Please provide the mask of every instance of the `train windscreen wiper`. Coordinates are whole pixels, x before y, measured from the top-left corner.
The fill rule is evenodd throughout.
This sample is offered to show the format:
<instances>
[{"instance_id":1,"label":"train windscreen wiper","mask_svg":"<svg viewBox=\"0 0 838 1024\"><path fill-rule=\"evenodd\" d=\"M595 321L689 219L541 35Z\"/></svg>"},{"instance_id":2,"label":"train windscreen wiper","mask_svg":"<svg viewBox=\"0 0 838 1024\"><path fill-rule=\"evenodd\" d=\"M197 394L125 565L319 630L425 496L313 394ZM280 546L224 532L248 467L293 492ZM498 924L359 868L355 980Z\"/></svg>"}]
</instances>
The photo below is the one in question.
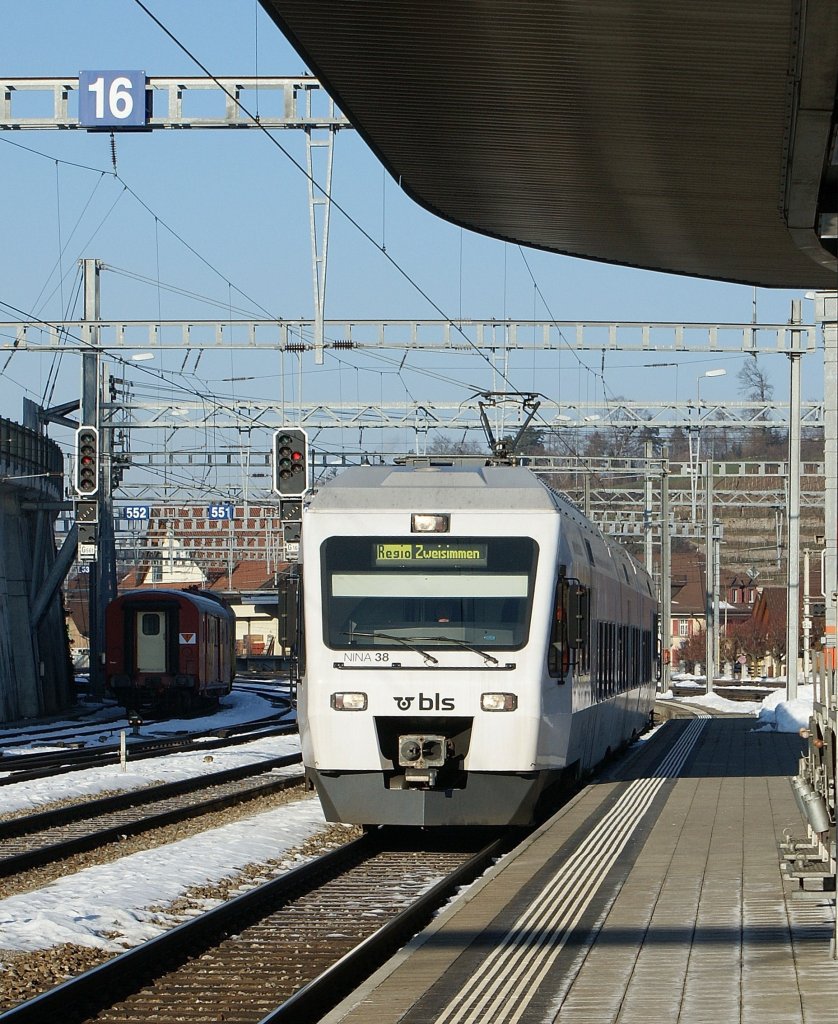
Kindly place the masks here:
<instances>
[{"instance_id":1,"label":"train windscreen wiper","mask_svg":"<svg viewBox=\"0 0 838 1024\"><path fill-rule=\"evenodd\" d=\"M353 638L358 637L370 639L382 639L390 641L394 641L421 655L427 663L438 664L438 660L426 651L413 642L415 638L405 638L400 636L379 632L361 632L353 630L354 631L343 631L342 635L349 636Z\"/></svg>"},{"instance_id":2,"label":"train windscreen wiper","mask_svg":"<svg viewBox=\"0 0 838 1024\"><path fill-rule=\"evenodd\" d=\"M415 641L424 643L432 640L446 642L468 650L481 656L488 662L496 665L500 663L497 658L480 648L476 646L457 638L446 635L438 635L433 637L419 637L411 638Z\"/></svg>"}]
</instances>

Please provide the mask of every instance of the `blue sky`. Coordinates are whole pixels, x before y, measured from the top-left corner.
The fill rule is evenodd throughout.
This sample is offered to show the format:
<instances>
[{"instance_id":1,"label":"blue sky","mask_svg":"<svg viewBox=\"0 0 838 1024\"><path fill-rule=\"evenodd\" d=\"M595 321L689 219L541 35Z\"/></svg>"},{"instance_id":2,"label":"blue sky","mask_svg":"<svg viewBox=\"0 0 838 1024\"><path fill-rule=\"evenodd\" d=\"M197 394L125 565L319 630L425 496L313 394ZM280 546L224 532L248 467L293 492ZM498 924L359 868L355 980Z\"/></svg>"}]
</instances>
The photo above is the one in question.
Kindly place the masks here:
<instances>
[{"instance_id":1,"label":"blue sky","mask_svg":"<svg viewBox=\"0 0 838 1024\"><path fill-rule=\"evenodd\" d=\"M48 131L0 132L4 244L0 250L0 299L34 317L51 320L81 315L74 301L77 259L95 256L113 268L102 277L102 316L117 318L216 318L232 305L244 316L310 317L313 312L306 180L299 171L261 132L216 130L116 136L117 181L108 134ZM333 195L448 317L725 322L750 322L755 294L752 288L615 267L527 250L538 293L518 247L486 239L439 221L407 200L352 131L342 131L336 142ZM133 0L28 0L7 11L0 43L0 68L7 77L75 75L81 70L132 69L154 76L202 74ZM255 0L148 0L148 5L175 36L215 74L297 75L306 68ZM304 358L301 376L286 369L286 390L302 387L304 400L465 399L476 388L498 388L485 359L411 354L402 368L372 358L347 354L320 367ZM326 317L436 318L439 314L337 210L332 214ZM683 400L695 395L695 379L712 366L726 366L727 377L704 383L702 397L735 399L741 357L684 356L680 368L642 366L675 360L666 354L631 357L609 353L604 388L611 394L640 400L671 396L676 385ZM226 353L202 357L199 375L180 379L181 356L168 354L134 373L166 373L168 384L228 395L279 396L281 361ZM17 420L23 395L50 404L78 396L79 359L16 354L0 378L1 414ZM515 357L508 376L516 387L570 400L602 399L603 382L568 353ZM757 289L758 321L786 323L794 292ZM775 356L762 361L780 399L786 399L787 360ZM804 371L804 399L819 399L822 377L816 356ZM303 133L283 131L276 138L301 163L306 163ZM173 292L172 288L212 298L216 306ZM599 355L584 354L585 363L599 371ZM18 319L0 306L0 320ZM804 319L811 318L811 302L804 302Z\"/></svg>"}]
</instances>

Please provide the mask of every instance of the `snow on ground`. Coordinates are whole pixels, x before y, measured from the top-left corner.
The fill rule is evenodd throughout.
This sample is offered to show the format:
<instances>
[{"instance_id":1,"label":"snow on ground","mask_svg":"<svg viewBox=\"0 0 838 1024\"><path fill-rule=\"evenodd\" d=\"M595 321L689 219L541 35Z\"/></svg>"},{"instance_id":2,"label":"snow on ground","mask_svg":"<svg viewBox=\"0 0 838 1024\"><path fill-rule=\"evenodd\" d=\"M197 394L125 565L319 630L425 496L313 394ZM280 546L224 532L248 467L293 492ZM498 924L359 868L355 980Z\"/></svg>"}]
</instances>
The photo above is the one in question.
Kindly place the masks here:
<instances>
[{"instance_id":1,"label":"snow on ground","mask_svg":"<svg viewBox=\"0 0 838 1024\"><path fill-rule=\"evenodd\" d=\"M91 867L54 882L37 891L16 895L0 901L0 947L28 951L69 943L117 951L147 941L178 922L177 918L148 908L166 906L178 898L187 888L233 875L246 864L275 858L327 827L318 800L310 798L161 847L133 854L112 863Z\"/></svg>"},{"instance_id":2,"label":"snow on ground","mask_svg":"<svg viewBox=\"0 0 838 1024\"><path fill-rule=\"evenodd\" d=\"M798 685L797 698L790 702L786 700L785 689L769 689L763 701L733 701L716 694L673 697L672 691L657 695L659 700L676 699L680 702L729 713L751 714L760 722L755 731L797 732L802 728L808 726L813 707L814 689L813 685ZM683 680L678 678L679 688L689 683L689 679ZM703 689L704 681L703 677L695 683Z\"/></svg>"},{"instance_id":3,"label":"snow on ground","mask_svg":"<svg viewBox=\"0 0 838 1024\"><path fill-rule=\"evenodd\" d=\"M132 762L128 753L127 771L122 772L119 763L73 772L60 776L10 784L0 787L0 813L23 810L33 813L51 802L67 798L90 797L105 791L124 791L141 788L155 782L168 783L215 773L280 756L300 752L299 735L291 734L254 740L242 745L202 752L184 752ZM302 774L301 765L293 765L281 771L287 774Z\"/></svg>"},{"instance_id":4,"label":"snow on ground","mask_svg":"<svg viewBox=\"0 0 838 1024\"><path fill-rule=\"evenodd\" d=\"M133 854L112 863L91 867L34 891L0 900L0 948L22 950L44 949L65 942L116 950L142 942L164 930L166 917L148 908L168 905L193 885L208 884L235 874L243 865L275 858L327 828L318 800L310 798L158 848ZM26 808L34 810L52 801L110 790L139 788L153 781L175 781L299 751L298 735L263 738L239 746L202 753L179 753L131 763L124 774L118 764L0 787L0 813ZM236 691L224 699L222 711L203 720L173 721L142 728L143 735L179 732L189 729L227 726L277 713L269 702L256 695ZM299 775L299 765L282 771Z\"/></svg>"},{"instance_id":5,"label":"snow on ground","mask_svg":"<svg viewBox=\"0 0 838 1024\"><path fill-rule=\"evenodd\" d=\"M131 761L129 740L127 771L122 773L119 763L37 780L10 784L0 787L0 813L26 809L32 812L53 801L68 798L89 797L103 791L136 789L154 782L172 782L227 770L246 764L298 752L300 748L298 734L253 739L250 743L202 752L183 752L150 759ZM222 707L217 714L194 719L150 723L141 727L141 740L196 730L227 727L276 714L276 709L268 701L254 694L235 691L222 700ZM73 722L53 723L54 728L73 727ZM298 774L302 771L298 765L285 770L290 774ZM116 736L128 723L123 722L112 730Z\"/></svg>"},{"instance_id":6,"label":"snow on ground","mask_svg":"<svg viewBox=\"0 0 838 1024\"><path fill-rule=\"evenodd\" d=\"M92 735L111 741L119 736L120 731L131 729L128 720L124 714L115 721L106 721L122 709L111 702L100 705L92 705L84 717L77 720L51 721L47 727L41 722L31 728L0 729L0 752L4 742L25 740L29 741L25 748L19 745L8 749L8 754L58 749L41 735L46 729L53 734L61 733L62 742L68 742L74 732L92 746ZM220 700L220 706L214 713L183 719L177 718L143 722L140 739L151 739L191 732L224 728L238 724L275 716L281 711L259 694L242 690L235 690ZM285 696L282 691L277 690L277 697ZM132 737L129 730L128 740L130 744Z\"/></svg>"},{"instance_id":7,"label":"snow on ground","mask_svg":"<svg viewBox=\"0 0 838 1024\"><path fill-rule=\"evenodd\" d=\"M796 700L787 701L783 690L775 691L764 699L757 713L757 717L761 724L759 731L798 732L801 728L808 727L813 710L814 686L810 685L798 686Z\"/></svg>"}]
</instances>

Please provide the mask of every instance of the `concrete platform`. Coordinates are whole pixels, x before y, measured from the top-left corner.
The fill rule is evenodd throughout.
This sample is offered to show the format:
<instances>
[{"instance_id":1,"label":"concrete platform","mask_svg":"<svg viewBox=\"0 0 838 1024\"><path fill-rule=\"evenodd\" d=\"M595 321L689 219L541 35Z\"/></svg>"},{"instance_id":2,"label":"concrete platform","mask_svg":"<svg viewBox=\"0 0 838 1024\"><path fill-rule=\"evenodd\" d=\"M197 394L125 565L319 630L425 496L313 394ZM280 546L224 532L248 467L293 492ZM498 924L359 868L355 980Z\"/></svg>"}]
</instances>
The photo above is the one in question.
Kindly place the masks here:
<instances>
[{"instance_id":1,"label":"concrete platform","mask_svg":"<svg viewBox=\"0 0 838 1024\"><path fill-rule=\"evenodd\" d=\"M560 1024L732 1024L824 1024L838 1013L838 961L831 958L830 941L834 931L834 903L828 894L804 902L795 898L780 874L778 845L787 830L803 837L804 827L787 778L795 773L802 742L796 735L756 732L753 717L669 721L617 771L601 777L468 891L356 993L324 1019L325 1024L531 1024L556 1021Z\"/></svg>"}]
</instances>

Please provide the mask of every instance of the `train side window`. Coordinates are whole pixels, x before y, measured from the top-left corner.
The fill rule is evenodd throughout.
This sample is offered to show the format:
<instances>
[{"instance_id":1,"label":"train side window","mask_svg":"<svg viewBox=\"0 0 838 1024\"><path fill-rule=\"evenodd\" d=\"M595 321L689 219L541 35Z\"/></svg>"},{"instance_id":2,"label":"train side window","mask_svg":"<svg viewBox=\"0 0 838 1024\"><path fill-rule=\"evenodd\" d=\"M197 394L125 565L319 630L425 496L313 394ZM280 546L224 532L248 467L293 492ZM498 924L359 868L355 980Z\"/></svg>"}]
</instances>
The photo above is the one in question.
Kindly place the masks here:
<instances>
[{"instance_id":1,"label":"train side window","mask_svg":"<svg viewBox=\"0 0 838 1024\"><path fill-rule=\"evenodd\" d=\"M606 627L607 633L606 648L607 646L607 668L606 693L609 698L615 694L616 676L616 624L612 623L607 623Z\"/></svg>"},{"instance_id":2,"label":"train side window","mask_svg":"<svg viewBox=\"0 0 838 1024\"><path fill-rule=\"evenodd\" d=\"M585 670L588 665L588 657L590 622L590 591L577 579L561 577L557 586L554 603L550 641L548 651L548 674L563 680L572 664L579 670Z\"/></svg>"},{"instance_id":3,"label":"train side window","mask_svg":"<svg viewBox=\"0 0 838 1024\"><path fill-rule=\"evenodd\" d=\"M561 577L556 588L553 607L551 631L548 649L548 674L563 683L570 664L570 651L568 638L567 580Z\"/></svg>"},{"instance_id":4,"label":"train side window","mask_svg":"<svg viewBox=\"0 0 838 1024\"><path fill-rule=\"evenodd\" d=\"M160 634L160 613L143 613L141 625L143 635L150 636L155 636Z\"/></svg>"},{"instance_id":5,"label":"train side window","mask_svg":"<svg viewBox=\"0 0 838 1024\"><path fill-rule=\"evenodd\" d=\"M614 663L612 695L619 693L622 688L623 667L624 653L625 649L624 644L624 626L616 624L613 626L614 632Z\"/></svg>"}]
</instances>

